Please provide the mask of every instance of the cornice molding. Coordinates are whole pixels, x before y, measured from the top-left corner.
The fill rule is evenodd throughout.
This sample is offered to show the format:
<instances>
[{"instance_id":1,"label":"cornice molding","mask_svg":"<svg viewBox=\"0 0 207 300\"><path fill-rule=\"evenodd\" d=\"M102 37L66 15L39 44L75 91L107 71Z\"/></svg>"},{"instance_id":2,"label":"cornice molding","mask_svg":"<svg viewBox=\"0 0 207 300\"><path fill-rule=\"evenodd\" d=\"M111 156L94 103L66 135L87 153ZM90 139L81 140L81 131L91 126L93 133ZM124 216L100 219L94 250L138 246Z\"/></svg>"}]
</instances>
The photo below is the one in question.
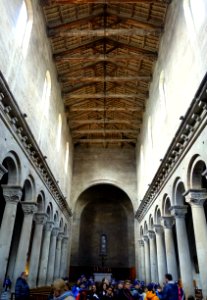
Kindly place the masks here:
<instances>
[{"instance_id":1,"label":"cornice molding","mask_svg":"<svg viewBox=\"0 0 207 300\"><path fill-rule=\"evenodd\" d=\"M182 160L183 158L207 123L207 72L191 104L185 116L181 117L182 121L167 151L165 156L162 160L162 162L149 187L145 194L143 199L134 217L140 222L142 221L146 213L156 199L159 194Z\"/></svg>"},{"instance_id":2,"label":"cornice molding","mask_svg":"<svg viewBox=\"0 0 207 300\"><path fill-rule=\"evenodd\" d=\"M46 161L46 157L42 153L27 123L25 119L26 115L22 113L7 84L2 73L0 71L0 114L2 119L6 126L10 131L21 148L24 152L36 171L39 176L43 182L58 205L60 209L67 218L71 217L72 213L71 209L68 205L66 199L61 190L55 178Z\"/></svg>"}]
</instances>

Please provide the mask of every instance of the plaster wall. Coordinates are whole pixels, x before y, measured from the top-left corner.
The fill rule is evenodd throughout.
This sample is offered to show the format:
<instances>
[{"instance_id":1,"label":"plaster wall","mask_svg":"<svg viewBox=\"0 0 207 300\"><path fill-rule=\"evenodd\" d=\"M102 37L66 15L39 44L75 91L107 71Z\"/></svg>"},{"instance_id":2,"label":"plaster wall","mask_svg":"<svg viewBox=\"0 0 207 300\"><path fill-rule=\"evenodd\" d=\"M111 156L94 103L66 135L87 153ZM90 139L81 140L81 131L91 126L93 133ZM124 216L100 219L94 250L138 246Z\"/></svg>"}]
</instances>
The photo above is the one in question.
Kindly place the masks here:
<instances>
[{"instance_id":1,"label":"plaster wall","mask_svg":"<svg viewBox=\"0 0 207 300\"><path fill-rule=\"evenodd\" d=\"M111 184L120 188L127 194L130 199L132 203L134 210L136 206L136 174L135 153L134 149L100 149L96 148L92 149L80 149L76 148L74 154L74 166L73 173L72 192L71 196L72 204L72 209L81 193L89 187L101 183L106 183Z\"/></svg>"},{"instance_id":2,"label":"plaster wall","mask_svg":"<svg viewBox=\"0 0 207 300\"><path fill-rule=\"evenodd\" d=\"M150 95L146 107L140 141L137 145L137 152L136 150L138 192L137 197L141 201L160 164L160 161L164 156L180 124L180 117L184 116L189 106L206 71L207 65L207 58L206 54L207 44L206 28L207 8L207 2L204 0L197 1L173 0L169 6L164 32L161 40L159 56L154 69L153 80L150 89Z\"/></svg>"},{"instance_id":3,"label":"plaster wall","mask_svg":"<svg viewBox=\"0 0 207 300\"><path fill-rule=\"evenodd\" d=\"M3 0L0 3L0 9L2 17L0 20L0 25L1 29L0 34L0 59L1 71L7 82L23 114L27 115L26 120L42 152L47 158L47 162L51 169L63 192L69 200L72 172L72 156L73 148L71 138L64 113L64 106L61 97L60 88L57 79L55 67L53 62L48 38L47 38L43 16L40 6L36 0L31 1L31 7L28 6L32 16L33 22L27 51L25 54L22 48L18 43L17 25L19 15L21 10L22 0L9 1ZM46 73L48 70L51 78L51 93L49 99L48 111L46 113L46 104L43 99L43 91ZM69 162L67 167L65 167L66 159L66 143L69 143ZM59 129L59 121L61 115L62 121L61 135L59 141L57 137Z\"/></svg>"}]
</instances>

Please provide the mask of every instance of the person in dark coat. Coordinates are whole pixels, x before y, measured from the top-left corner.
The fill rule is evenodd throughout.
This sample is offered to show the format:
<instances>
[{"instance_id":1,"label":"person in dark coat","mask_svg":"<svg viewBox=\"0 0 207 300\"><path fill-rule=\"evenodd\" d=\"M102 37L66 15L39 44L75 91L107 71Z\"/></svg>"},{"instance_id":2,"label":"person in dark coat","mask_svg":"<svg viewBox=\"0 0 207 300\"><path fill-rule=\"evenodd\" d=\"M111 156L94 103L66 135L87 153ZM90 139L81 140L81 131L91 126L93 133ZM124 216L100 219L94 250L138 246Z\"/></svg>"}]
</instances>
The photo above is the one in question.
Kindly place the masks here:
<instances>
[{"instance_id":1,"label":"person in dark coat","mask_svg":"<svg viewBox=\"0 0 207 300\"><path fill-rule=\"evenodd\" d=\"M178 300L178 285L174 282L171 274L165 274L165 284L162 293L162 300Z\"/></svg>"},{"instance_id":2,"label":"person in dark coat","mask_svg":"<svg viewBox=\"0 0 207 300\"><path fill-rule=\"evenodd\" d=\"M27 280L27 276L26 272L22 272L20 277L18 277L15 286L15 300L27 300L29 299L29 295L30 289L29 291L29 286L26 280Z\"/></svg>"}]
</instances>

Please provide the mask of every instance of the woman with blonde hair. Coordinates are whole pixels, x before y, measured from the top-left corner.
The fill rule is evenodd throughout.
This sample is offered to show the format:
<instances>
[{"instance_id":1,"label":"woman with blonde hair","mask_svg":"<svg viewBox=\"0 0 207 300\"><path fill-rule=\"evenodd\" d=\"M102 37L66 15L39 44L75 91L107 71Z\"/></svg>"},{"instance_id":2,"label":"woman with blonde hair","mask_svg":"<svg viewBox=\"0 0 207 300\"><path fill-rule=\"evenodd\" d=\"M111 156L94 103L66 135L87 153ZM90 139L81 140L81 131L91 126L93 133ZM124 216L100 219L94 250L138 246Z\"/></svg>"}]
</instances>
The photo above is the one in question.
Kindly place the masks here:
<instances>
[{"instance_id":1,"label":"woman with blonde hair","mask_svg":"<svg viewBox=\"0 0 207 300\"><path fill-rule=\"evenodd\" d=\"M65 282L63 279L56 279L53 283L54 295L54 299L59 300L75 300L75 299L72 292L68 290Z\"/></svg>"}]
</instances>

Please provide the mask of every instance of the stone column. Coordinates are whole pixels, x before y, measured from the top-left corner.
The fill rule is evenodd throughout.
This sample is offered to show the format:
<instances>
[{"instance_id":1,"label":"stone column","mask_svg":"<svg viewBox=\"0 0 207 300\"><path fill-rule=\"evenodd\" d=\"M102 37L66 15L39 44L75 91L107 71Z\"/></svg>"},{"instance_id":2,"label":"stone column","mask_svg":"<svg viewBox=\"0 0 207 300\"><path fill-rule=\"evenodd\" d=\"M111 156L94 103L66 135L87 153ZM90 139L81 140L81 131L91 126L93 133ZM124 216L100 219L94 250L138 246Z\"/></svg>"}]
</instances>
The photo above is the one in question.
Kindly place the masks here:
<instances>
[{"instance_id":1,"label":"stone column","mask_svg":"<svg viewBox=\"0 0 207 300\"><path fill-rule=\"evenodd\" d=\"M207 253L207 227L205 213L203 205L207 198L207 193L206 189L202 189L200 190L190 190L185 193L186 202L190 204L192 213L193 224L195 237L196 248L198 260L199 270L201 281L202 286L203 298L206 299L207 295L207 269L206 265Z\"/></svg>"},{"instance_id":2,"label":"stone column","mask_svg":"<svg viewBox=\"0 0 207 300\"><path fill-rule=\"evenodd\" d=\"M59 278L60 274L60 262L61 256L62 244L62 240L64 236L64 233L59 233L57 240L57 245L56 249L55 262L54 279L55 279Z\"/></svg>"},{"instance_id":3,"label":"stone column","mask_svg":"<svg viewBox=\"0 0 207 300\"><path fill-rule=\"evenodd\" d=\"M158 268L158 274L159 282L162 286L164 279L165 275L167 271L166 254L164 242L163 227L160 225L154 225L154 227L156 235L157 254Z\"/></svg>"},{"instance_id":4,"label":"stone column","mask_svg":"<svg viewBox=\"0 0 207 300\"><path fill-rule=\"evenodd\" d=\"M167 263L167 272L173 275L173 280L178 280L178 274L176 257L175 246L173 237L173 233L172 228L175 223L174 217L172 216L163 216L162 219L162 223L164 227L165 245L167 256L166 255Z\"/></svg>"},{"instance_id":5,"label":"stone column","mask_svg":"<svg viewBox=\"0 0 207 300\"><path fill-rule=\"evenodd\" d=\"M50 221L48 221L45 226L44 230L44 234L42 246L41 256L40 261L40 265L38 279L38 286L45 286L46 282L47 270L49 254L50 243L51 233L53 226L54 223Z\"/></svg>"},{"instance_id":6,"label":"stone column","mask_svg":"<svg viewBox=\"0 0 207 300\"><path fill-rule=\"evenodd\" d=\"M1 179L5 173L9 172L8 171L1 163L0 166L0 181Z\"/></svg>"},{"instance_id":7,"label":"stone column","mask_svg":"<svg viewBox=\"0 0 207 300\"><path fill-rule=\"evenodd\" d=\"M51 235L50 245L49 254L48 264L47 275L47 285L51 285L53 281L54 274L55 260L56 248L57 240L57 236L59 232L59 228L53 228Z\"/></svg>"},{"instance_id":8,"label":"stone column","mask_svg":"<svg viewBox=\"0 0 207 300\"><path fill-rule=\"evenodd\" d=\"M64 278L65 277L68 275L67 264L67 260L68 244L68 240L69 240L67 236L64 236L62 242L62 250L60 264L60 277Z\"/></svg>"},{"instance_id":9,"label":"stone column","mask_svg":"<svg viewBox=\"0 0 207 300\"><path fill-rule=\"evenodd\" d=\"M31 254L30 262L29 267L30 270L29 275L29 285L31 288L36 287L37 283L38 267L39 267L40 255L41 247L42 243L43 227L44 226L46 222L48 217L47 214L43 213L37 213L34 215L35 227L33 239Z\"/></svg>"},{"instance_id":10,"label":"stone column","mask_svg":"<svg viewBox=\"0 0 207 300\"><path fill-rule=\"evenodd\" d=\"M151 277L151 281L154 282L158 282L158 275L157 258L156 245L155 232L153 230L149 230L148 233L149 240L150 246L150 259Z\"/></svg>"},{"instance_id":11,"label":"stone column","mask_svg":"<svg viewBox=\"0 0 207 300\"><path fill-rule=\"evenodd\" d=\"M22 205L22 209L24 213L24 218L22 226L20 239L18 248L17 253L15 266L14 271L14 281L16 281L16 280L25 269L26 264L27 260L27 255L29 247L33 218L34 214L37 210L37 203L27 202L22 202L21 205Z\"/></svg>"},{"instance_id":12,"label":"stone column","mask_svg":"<svg viewBox=\"0 0 207 300\"><path fill-rule=\"evenodd\" d=\"M140 273L140 280L145 281L145 266L144 251L144 241L142 240L137 241L139 242L140 254L140 259L139 263L140 269L139 275Z\"/></svg>"},{"instance_id":13,"label":"stone column","mask_svg":"<svg viewBox=\"0 0 207 300\"><path fill-rule=\"evenodd\" d=\"M14 226L15 222L17 207L18 202L21 200L22 195L22 191L21 187L17 186L10 186L2 185L3 190L3 194L6 201L6 205L4 211L0 232L0 279L3 282L6 272L11 244Z\"/></svg>"},{"instance_id":14,"label":"stone column","mask_svg":"<svg viewBox=\"0 0 207 300\"><path fill-rule=\"evenodd\" d=\"M147 235L144 235L143 238L144 242L145 260L145 269L146 279L146 283L150 283L150 256L149 243L149 239Z\"/></svg>"},{"instance_id":15,"label":"stone column","mask_svg":"<svg viewBox=\"0 0 207 300\"><path fill-rule=\"evenodd\" d=\"M174 214L176 225L176 231L178 250L179 257L179 261L181 277L186 297L191 294L193 295L194 293L193 283L192 270L192 263L190 257L189 245L187 236L185 220L185 216L187 212L187 206L182 205L184 206L172 206L171 209L173 216Z\"/></svg>"}]
</instances>

